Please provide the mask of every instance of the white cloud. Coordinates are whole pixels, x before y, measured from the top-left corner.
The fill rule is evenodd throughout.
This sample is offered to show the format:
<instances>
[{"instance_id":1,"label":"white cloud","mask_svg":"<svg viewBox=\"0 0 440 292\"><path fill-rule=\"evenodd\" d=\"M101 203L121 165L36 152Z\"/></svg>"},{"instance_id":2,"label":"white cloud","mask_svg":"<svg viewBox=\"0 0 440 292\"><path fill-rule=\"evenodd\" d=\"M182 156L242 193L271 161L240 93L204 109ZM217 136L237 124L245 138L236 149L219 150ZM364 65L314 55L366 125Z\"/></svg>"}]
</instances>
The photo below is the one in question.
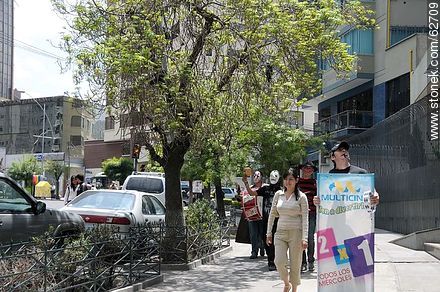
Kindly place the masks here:
<instances>
[{"instance_id":1,"label":"white cloud","mask_svg":"<svg viewBox=\"0 0 440 292\"><path fill-rule=\"evenodd\" d=\"M73 92L75 87L74 86L71 72L61 73L61 69L56 59L38 54L22 48L21 42L16 42L14 53L14 87L25 91L34 97L61 95L66 91ZM17 40L33 46L63 58L65 57L65 53L53 46L60 42L60 34L63 30L64 22L53 10L49 0L15 0L14 22L14 38Z\"/></svg>"}]
</instances>

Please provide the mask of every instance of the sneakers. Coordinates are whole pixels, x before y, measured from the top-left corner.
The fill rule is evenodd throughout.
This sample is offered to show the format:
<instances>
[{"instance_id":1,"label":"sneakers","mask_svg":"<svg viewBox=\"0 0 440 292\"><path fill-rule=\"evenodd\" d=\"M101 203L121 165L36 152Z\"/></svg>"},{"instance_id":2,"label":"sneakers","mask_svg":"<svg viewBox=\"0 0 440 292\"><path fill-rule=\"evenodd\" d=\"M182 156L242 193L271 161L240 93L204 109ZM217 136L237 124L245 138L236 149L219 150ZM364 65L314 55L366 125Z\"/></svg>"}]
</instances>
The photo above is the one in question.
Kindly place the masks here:
<instances>
[{"instance_id":1,"label":"sneakers","mask_svg":"<svg viewBox=\"0 0 440 292\"><path fill-rule=\"evenodd\" d=\"M265 253L265 252L264 248L260 248L260 256L263 257L264 257Z\"/></svg>"},{"instance_id":2,"label":"sneakers","mask_svg":"<svg viewBox=\"0 0 440 292\"><path fill-rule=\"evenodd\" d=\"M307 270L307 264L305 263L304 262L301 266L301 272L306 272Z\"/></svg>"},{"instance_id":3,"label":"sneakers","mask_svg":"<svg viewBox=\"0 0 440 292\"><path fill-rule=\"evenodd\" d=\"M276 271L277 269L274 263L269 263L268 266L268 270L271 271Z\"/></svg>"},{"instance_id":4,"label":"sneakers","mask_svg":"<svg viewBox=\"0 0 440 292\"><path fill-rule=\"evenodd\" d=\"M314 270L314 263L312 262L308 264L308 270L311 272L315 271Z\"/></svg>"},{"instance_id":5,"label":"sneakers","mask_svg":"<svg viewBox=\"0 0 440 292\"><path fill-rule=\"evenodd\" d=\"M252 252L250 257L248 258L251 259L257 259L257 253L253 252Z\"/></svg>"}]
</instances>

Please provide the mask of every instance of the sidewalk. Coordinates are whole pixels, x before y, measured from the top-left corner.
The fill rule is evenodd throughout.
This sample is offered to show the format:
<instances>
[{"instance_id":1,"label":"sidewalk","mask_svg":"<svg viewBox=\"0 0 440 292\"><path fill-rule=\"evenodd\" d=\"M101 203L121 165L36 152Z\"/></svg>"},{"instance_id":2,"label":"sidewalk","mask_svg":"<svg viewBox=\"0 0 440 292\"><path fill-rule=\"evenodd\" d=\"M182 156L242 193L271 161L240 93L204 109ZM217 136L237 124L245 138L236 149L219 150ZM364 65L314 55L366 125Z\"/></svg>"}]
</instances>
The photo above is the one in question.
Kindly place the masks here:
<instances>
[{"instance_id":1,"label":"sidewalk","mask_svg":"<svg viewBox=\"0 0 440 292\"><path fill-rule=\"evenodd\" d=\"M259 291L263 292L270 291L282 291L283 285L276 271L269 272L267 268L267 257L260 257L256 260L249 260L250 245L236 243L231 239L232 251L224 255L210 263L189 271L163 271L164 282L153 286L141 291L207 291L211 292L238 291ZM375 292L440 292L440 261L423 251L415 251L398 246L388 242L401 236L401 235L382 230L376 228L375 281ZM317 291L316 271L302 274L302 283L297 291Z\"/></svg>"}]
</instances>

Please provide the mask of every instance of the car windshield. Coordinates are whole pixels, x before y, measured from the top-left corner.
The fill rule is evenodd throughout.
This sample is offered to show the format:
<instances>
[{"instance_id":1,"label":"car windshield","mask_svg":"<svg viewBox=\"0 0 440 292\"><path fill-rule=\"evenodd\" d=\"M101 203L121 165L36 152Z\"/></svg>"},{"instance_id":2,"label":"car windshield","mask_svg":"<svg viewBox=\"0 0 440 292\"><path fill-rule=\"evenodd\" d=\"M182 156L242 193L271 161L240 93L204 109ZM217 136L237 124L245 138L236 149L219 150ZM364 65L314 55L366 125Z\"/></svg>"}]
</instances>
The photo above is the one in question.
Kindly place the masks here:
<instances>
[{"instance_id":1,"label":"car windshield","mask_svg":"<svg viewBox=\"0 0 440 292\"><path fill-rule=\"evenodd\" d=\"M164 188L163 184L161 179L157 178L146 177L140 176L133 176L128 179L128 181L126 187L127 190L135 190L143 192L150 193L158 194L163 192Z\"/></svg>"},{"instance_id":2,"label":"car windshield","mask_svg":"<svg viewBox=\"0 0 440 292\"><path fill-rule=\"evenodd\" d=\"M68 206L80 208L100 209L104 209L121 210L128 211L132 209L135 201L135 195L121 192L90 191L88 191L75 198Z\"/></svg>"},{"instance_id":3,"label":"car windshield","mask_svg":"<svg viewBox=\"0 0 440 292\"><path fill-rule=\"evenodd\" d=\"M222 189L224 193L229 193L227 194L232 193L231 189L225 188L224 188Z\"/></svg>"}]
</instances>

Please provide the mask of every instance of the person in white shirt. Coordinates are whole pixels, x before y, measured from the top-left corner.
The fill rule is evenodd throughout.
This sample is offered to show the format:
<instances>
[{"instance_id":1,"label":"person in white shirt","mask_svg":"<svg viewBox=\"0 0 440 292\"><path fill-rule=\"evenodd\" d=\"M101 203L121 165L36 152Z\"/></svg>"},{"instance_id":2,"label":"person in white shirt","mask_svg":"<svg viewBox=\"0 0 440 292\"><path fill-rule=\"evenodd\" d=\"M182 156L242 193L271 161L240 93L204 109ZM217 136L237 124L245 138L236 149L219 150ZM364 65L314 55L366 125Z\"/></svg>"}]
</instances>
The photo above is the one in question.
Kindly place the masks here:
<instances>
[{"instance_id":1,"label":"person in white shirt","mask_svg":"<svg viewBox=\"0 0 440 292\"><path fill-rule=\"evenodd\" d=\"M67 185L66 190L64 196L64 202L65 206L67 204L77 196L77 193L79 186L75 175L72 175L70 179L70 183Z\"/></svg>"},{"instance_id":2,"label":"person in white shirt","mask_svg":"<svg viewBox=\"0 0 440 292\"><path fill-rule=\"evenodd\" d=\"M288 292L290 291L297 292L297 286L300 285L300 271L303 250L307 248L308 230L308 203L306 195L299 191L297 183L298 181L298 175L296 171L291 168L283 175L284 189L277 192L274 197L269 217L267 230L270 231L274 223L275 217L279 218L276 232L273 240L271 232L267 232L266 237L266 243L269 245L274 243L275 247L275 263L281 279L284 283L284 288L283 292ZM290 274L286 267L287 263L287 252L289 252L290 264Z\"/></svg>"}]
</instances>

